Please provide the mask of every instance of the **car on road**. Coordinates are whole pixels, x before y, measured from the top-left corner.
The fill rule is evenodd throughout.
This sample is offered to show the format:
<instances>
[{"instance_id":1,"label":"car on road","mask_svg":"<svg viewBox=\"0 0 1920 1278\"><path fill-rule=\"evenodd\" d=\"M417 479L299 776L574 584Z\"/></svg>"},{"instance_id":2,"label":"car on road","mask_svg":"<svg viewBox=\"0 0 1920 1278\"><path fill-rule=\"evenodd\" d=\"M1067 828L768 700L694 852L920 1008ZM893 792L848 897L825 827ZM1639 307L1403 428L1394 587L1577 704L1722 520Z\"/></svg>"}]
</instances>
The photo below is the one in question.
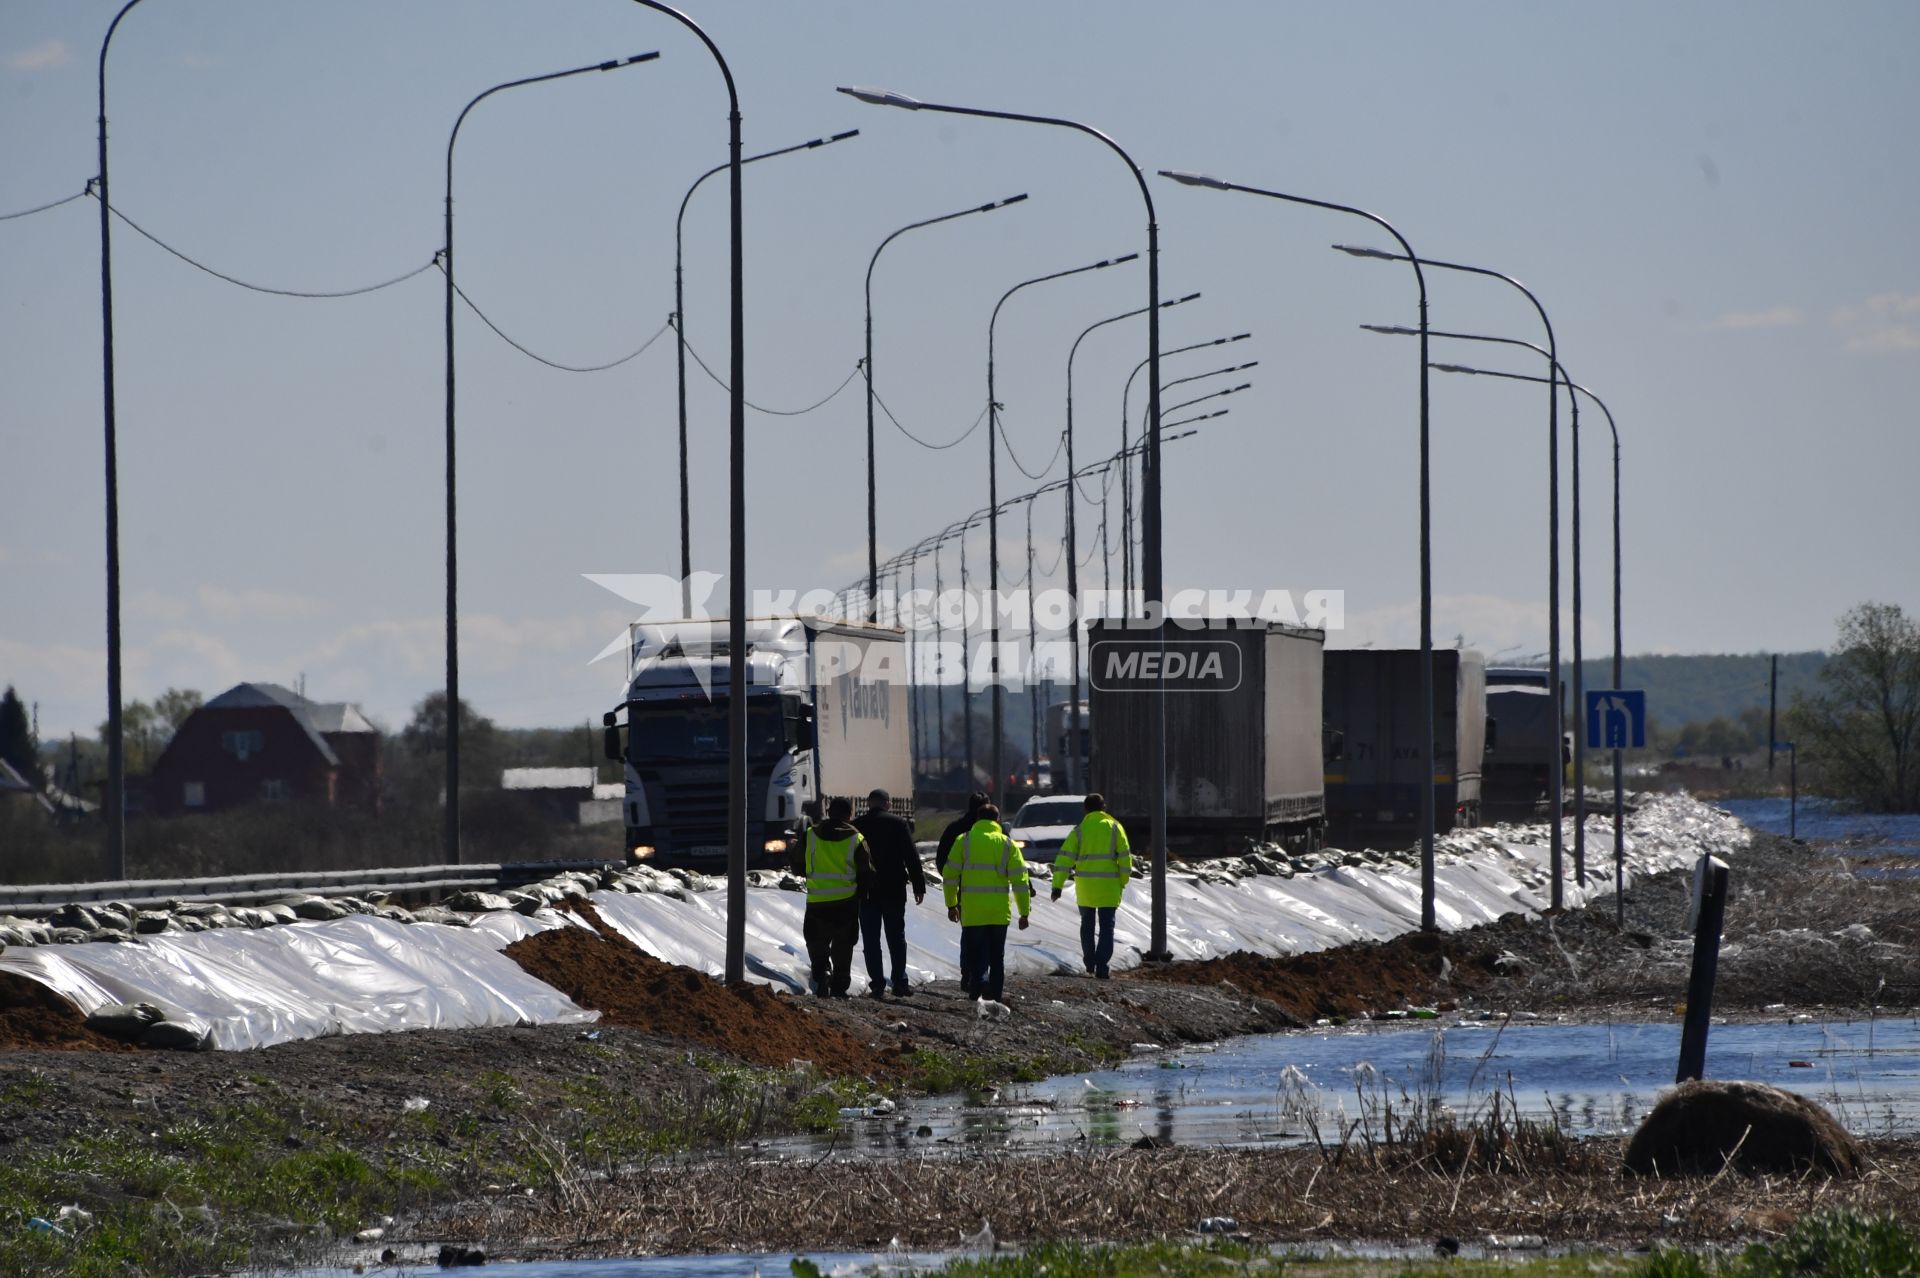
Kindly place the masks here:
<instances>
[{"instance_id":1,"label":"car on road","mask_svg":"<svg viewBox=\"0 0 1920 1278\"><path fill-rule=\"evenodd\" d=\"M1014 816L1008 827L1008 833L1021 847L1024 858L1030 862L1052 862L1066 837L1078 824L1084 815L1084 796L1048 794L1028 799Z\"/></svg>"}]
</instances>

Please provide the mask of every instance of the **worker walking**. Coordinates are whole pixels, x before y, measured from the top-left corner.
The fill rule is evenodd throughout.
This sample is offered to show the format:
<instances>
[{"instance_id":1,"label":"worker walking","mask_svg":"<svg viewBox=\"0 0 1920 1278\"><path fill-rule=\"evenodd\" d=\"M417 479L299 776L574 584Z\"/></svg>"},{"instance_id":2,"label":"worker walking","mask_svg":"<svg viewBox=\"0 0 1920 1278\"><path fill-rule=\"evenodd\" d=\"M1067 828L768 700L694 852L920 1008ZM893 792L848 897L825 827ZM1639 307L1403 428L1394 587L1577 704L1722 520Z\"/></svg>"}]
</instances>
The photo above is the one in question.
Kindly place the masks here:
<instances>
[{"instance_id":1,"label":"worker walking","mask_svg":"<svg viewBox=\"0 0 1920 1278\"><path fill-rule=\"evenodd\" d=\"M989 796L977 791L970 794L966 810L943 829L936 846L935 869L944 875L952 848L959 838L971 828L978 817L980 807L989 801Z\"/></svg>"},{"instance_id":2,"label":"worker walking","mask_svg":"<svg viewBox=\"0 0 1920 1278\"><path fill-rule=\"evenodd\" d=\"M868 796L869 809L853 822L865 840L875 870L872 888L861 897L859 920L871 998L881 998L887 989L889 972L883 961L882 944L883 936L890 961L891 990L896 997L904 997L911 991L906 969L905 901L910 885L916 906L925 899L924 871L910 825L890 810L891 796L885 789L874 789Z\"/></svg>"},{"instance_id":3,"label":"worker walking","mask_svg":"<svg viewBox=\"0 0 1920 1278\"><path fill-rule=\"evenodd\" d=\"M1091 793L1084 800L1084 815L1077 827L1067 835L1054 861L1051 899L1058 902L1068 879L1073 882L1080 915L1083 962L1087 973L1099 979L1108 979L1114 940L1115 917L1131 872L1130 848L1123 826L1106 812L1103 795Z\"/></svg>"},{"instance_id":4,"label":"worker walking","mask_svg":"<svg viewBox=\"0 0 1920 1278\"><path fill-rule=\"evenodd\" d=\"M953 844L942 888L950 919L961 924L960 963L962 990L974 998L1000 1002L1004 989L1004 966L1006 939L1012 913L1008 893L1017 905L1021 930L1029 926L1031 891L1026 864L1018 845L1000 828L998 807L989 802L979 806L974 824Z\"/></svg>"},{"instance_id":5,"label":"worker walking","mask_svg":"<svg viewBox=\"0 0 1920 1278\"><path fill-rule=\"evenodd\" d=\"M802 930L810 964L813 994L818 997L848 998L852 975L852 955L859 933L861 897L872 886L874 874L870 853L860 832L850 822L852 803L845 797L834 797L828 804L828 820L810 826L793 860L792 869L805 878L807 903Z\"/></svg>"}]
</instances>

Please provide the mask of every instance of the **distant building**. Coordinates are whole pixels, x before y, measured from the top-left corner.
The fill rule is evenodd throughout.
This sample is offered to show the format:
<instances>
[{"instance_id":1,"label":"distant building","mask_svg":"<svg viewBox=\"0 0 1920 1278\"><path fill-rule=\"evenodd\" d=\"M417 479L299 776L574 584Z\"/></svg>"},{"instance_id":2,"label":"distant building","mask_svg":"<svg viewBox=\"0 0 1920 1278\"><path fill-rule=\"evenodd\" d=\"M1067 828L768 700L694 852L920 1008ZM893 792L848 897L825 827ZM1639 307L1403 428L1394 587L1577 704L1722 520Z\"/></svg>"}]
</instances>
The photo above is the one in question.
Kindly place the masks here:
<instances>
[{"instance_id":1,"label":"distant building","mask_svg":"<svg viewBox=\"0 0 1920 1278\"><path fill-rule=\"evenodd\" d=\"M148 779L149 807L156 813L169 814L228 809L250 803L295 801L330 806L378 808L381 790L381 734L353 704L315 702L274 683L242 683L207 702L186 719L154 765Z\"/></svg>"},{"instance_id":2,"label":"distant building","mask_svg":"<svg viewBox=\"0 0 1920 1278\"><path fill-rule=\"evenodd\" d=\"M621 821L625 786L621 783L598 783L593 767L527 767L505 769L501 776L501 788L517 800L559 822L589 825Z\"/></svg>"},{"instance_id":3,"label":"distant building","mask_svg":"<svg viewBox=\"0 0 1920 1278\"><path fill-rule=\"evenodd\" d=\"M32 785L28 780L5 759L0 758L0 803L18 803L24 806L36 806L48 812L53 810L53 803Z\"/></svg>"}]
</instances>

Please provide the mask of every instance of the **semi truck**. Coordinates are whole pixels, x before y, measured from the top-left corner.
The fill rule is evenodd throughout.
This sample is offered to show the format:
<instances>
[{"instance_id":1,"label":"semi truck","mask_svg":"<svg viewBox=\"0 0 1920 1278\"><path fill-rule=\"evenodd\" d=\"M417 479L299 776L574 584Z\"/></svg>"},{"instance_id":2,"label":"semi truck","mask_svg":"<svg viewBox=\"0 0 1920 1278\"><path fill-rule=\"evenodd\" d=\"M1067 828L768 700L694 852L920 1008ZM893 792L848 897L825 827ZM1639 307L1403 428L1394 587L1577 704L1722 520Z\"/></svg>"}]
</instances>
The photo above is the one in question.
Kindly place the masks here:
<instances>
[{"instance_id":1,"label":"semi truck","mask_svg":"<svg viewBox=\"0 0 1920 1278\"><path fill-rule=\"evenodd\" d=\"M1076 704L1070 700L1054 701L1046 709L1046 742L1051 787L1085 787L1089 756L1088 705L1084 697Z\"/></svg>"},{"instance_id":2,"label":"semi truck","mask_svg":"<svg viewBox=\"0 0 1920 1278\"><path fill-rule=\"evenodd\" d=\"M1326 727L1325 776L1329 834L1338 846L1353 847L1364 841L1408 842L1422 835L1421 786L1433 784L1436 832L1479 824L1486 710L1484 657L1472 650L1440 649L1433 650L1434 759L1426 759L1425 720L1420 701L1420 652L1416 649L1327 651L1323 691Z\"/></svg>"},{"instance_id":3,"label":"semi truck","mask_svg":"<svg viewBox=\"0 0 1920 1278\"><path fill-rule=\"evenodd\" d=\"M901 629L840 621L776 616L747 622L748 862L750 866L782 866L808 819L834 797L849 797L861 811L871 790L887 789L895 812L912 819L912 790L907 658ZM702 620L634 624L629 631L627 688L622 704L603 716L605 754L624 765L626 849L631 860L714 872L727 866L730 732L728 621Z\"/></svg>"},{"instance_id":4,"label":"semi truck","mask_svg":"<svg viewBox=\"0 0 1920 1278\"><path fill-rule=\"evenodd\" d=\"M1176 621L1162 630L1116 620L1095 622L1089 632L1089 713L1091 752L1087 789L1104 794L1108 806L1134 834L1135 846L1150 846L1152 805L1162 779L1155 773L1151 734L1154 696L1164 698L1167 766L1167 847L1171 853L1194 856L1230 854L1256 844L1279 843L1300 851L1321 845L1325 831L1321 702L1323 631L1247 620Z\"/></svg>"},{"instance_id":5,"label":"semi truck","mask_svg":"<svg viewBox=\"0 0 1920 1278\"><path fill-rule=\"evenodd\" d=\"M1488 728L1482 778L1482 806L1489 819L1532 819L1543 812L1550 797L1556 755L1564 768L1566 746L1556 750L1550 672L1537 667L1489 667L1486 672Z\"/></svg>"}]
</instances>

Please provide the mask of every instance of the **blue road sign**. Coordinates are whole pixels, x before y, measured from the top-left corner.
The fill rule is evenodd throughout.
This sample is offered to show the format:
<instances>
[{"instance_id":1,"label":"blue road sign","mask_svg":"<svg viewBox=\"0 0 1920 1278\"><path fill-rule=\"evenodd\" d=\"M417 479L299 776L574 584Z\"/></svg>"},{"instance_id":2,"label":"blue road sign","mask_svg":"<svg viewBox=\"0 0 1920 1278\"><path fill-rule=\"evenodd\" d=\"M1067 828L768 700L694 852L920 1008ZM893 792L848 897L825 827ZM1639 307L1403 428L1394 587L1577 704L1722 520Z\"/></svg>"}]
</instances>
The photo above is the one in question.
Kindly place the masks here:
<instances>
[{"instance_id":1,"label":"blue road sign","mask_svg":"<svg viewBox=\"0 0 1920 1278\"><path fill-rule=\"evenodd\" d=\"M1590 690L1586 691L1585 719L1588 749L1645 748L1646 696L1644 690Z\"/></svg>"}]
</instances>

